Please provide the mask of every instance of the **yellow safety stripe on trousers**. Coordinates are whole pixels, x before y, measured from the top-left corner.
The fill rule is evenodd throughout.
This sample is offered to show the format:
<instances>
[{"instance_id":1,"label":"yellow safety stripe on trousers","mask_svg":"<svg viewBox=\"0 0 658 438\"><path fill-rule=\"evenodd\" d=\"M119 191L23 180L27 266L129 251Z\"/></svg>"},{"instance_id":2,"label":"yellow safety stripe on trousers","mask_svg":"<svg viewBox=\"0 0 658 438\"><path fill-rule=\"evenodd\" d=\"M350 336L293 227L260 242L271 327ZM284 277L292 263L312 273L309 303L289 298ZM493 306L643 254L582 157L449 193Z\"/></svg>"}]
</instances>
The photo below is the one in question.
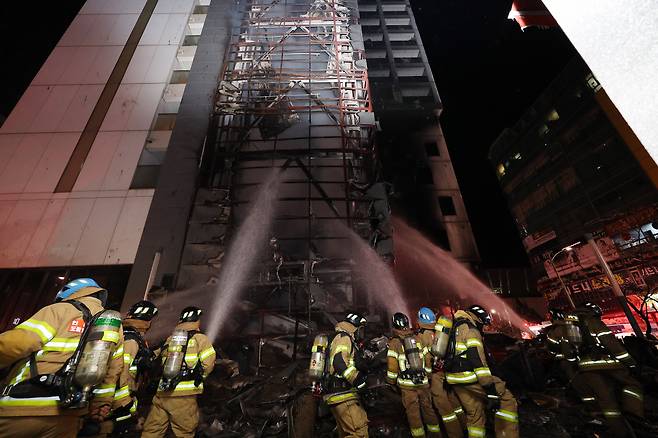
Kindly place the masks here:
<instances>
[{"instance_id":1,"label":"yellow safety stripe on trousers","mask_svg":"<svg viewBox=\"0 0 658 438\"><path fill-rule=\"evenodd\" d=\"M42 397L24 398L14 398L6 396L4 397L0 397L0 407L38 407L57 406L59 402L59 396Z\"/></svg>"},{"instance_id":2,"label":"yellow safety stripe on trousers","mask_svg":"<svg viewBox=\"0 0 658 438\"><path fill-rule=\"evenodd\" d=\"M445 423L457 420L458 419L456 414L454 413L448 415L442 416L442 419Z\"/></svg>"},{"instance_id":3,"label":"yellow safety stripe on trousers","mask_svg":"<svg viewBox=\"0 0 658 438\"><path fill-rule=\"evenodd\" d=\"M123 356L124 351L123 344L121 344L116 350L113 355L112 358L113 360Z\"/></svg>"},{"instance_id":4,"label":"yellow safety stripe on trousers","mask_svg":"<svg viewBox=\"0 0 658 438\"><path fill-rule=\"evenodd\" d=\"M125 385L115 392L114 396L114 400L121 400L125 398L130 396L130 393L128 385Z\"/></svg>"},{"instance_id":5,"label":"yellow safety stripe on trousers","mask_svg":"<svg viewBox=\"0 0 658 438\"><path fill-rule=\"evenodd\" d=\"M18 327L15 328L24 330L29 331L38 335L41 340L44 344L52 339L55 335L56 331L51 325L44 321L41 321L31 318L16 326Z\"/></svg>"},{"instance_id":6,"label":"yellow safety stripe on trousers","mask_svg":"<svg viewBox=\"0 0 658 438\"><path fill-rule=\"evenodd\" d=\"M492 376L492 374L489 368L487 367L481 367L477 368L474 368L474 370L475 374L479 377L484 376Z\"/></svg>"},{"instance_id":7,"label":"yellow safety stripe on trousers","mask_svg":"<svg viewBox=\"0 0 658 438\"><path fill-rule=\"evenodd\" d=\"M518 423L518 414L515 412L501 409L496 412L495 416L505 421L511 422L514 423Z\"/></svg>"},{"instance_id":8,"label":"yellow safety stripe on trousers","mask_svg":"<svg viewBox=\"0 0 658 438\"><path fill-rule=\"evenodd\" d=\"M427 424L426 426L428 431L432 433L438 433L440 432L440 428L439 424Z\"/></svg>"},{"instance_id":9,"label":"yellow safety stripe on trousers","mask_svg":"<svg viewBox=\"0 0 658 438\"><path fill-rule=\"evenodd\" d=\"M468 340L467 338L466 345L468 347L481 347L483 346L480 340L475 338L469 338Z\"/></svg>"},{"instance_id":10,"label":"yellow safety stripe on trousers","mask_svg":"<svg viewBox=\"0 0 658 438\"><path fill-rule=\"evenodd\" d=\"M621 411L617 411L612 410L608 411L603 411L603 415L606 417L617 417L622 415Z\"/></svg>"},{"instance_id":11,"label":"yellow safety stripe on trousers","mask_svg":"<svg viewBox=\"0 0 658 438\"><path fill-rule=\"evenodd\" d=\"M356 392L347 392L349 393L344 393L333 395L328 396L326 399L326 403L329 404L335 404L352 399L353 399L357 396Z\"/></svg>"},{"instance_id":12,"label":"yellow safety stripe on trousers","mask_svg":"<svg viewBox=\"0 0 658 438\"><path fill-rule=\"evenodd\" d=\"M68 352L72 352L76 350L79 344L80 339L79 337L73 338L61 338L55 337L46 343L43 347L43 351Z\"/></svg>"},{"instance_id":13,"label":"yellow safety stripe on trousers","mask_svg":"<svg viewBox=\"0 0 658 438\"><path fill-rule=\"evenodd\" d=\"M429 383L427 377L425 377L422 382L417 384L413 380L400 378L397 379L397 384L401 387L410 388L414 388L426 385Z\"/></svg>"},{"instance_id":14,"label":"yellow safety stripe on trousers","mask_svg":"<svg viewBox=\"0 0 658 438\"><path fill-rule=\"evenodd\" d=\"M114 384L107 384L105 385L101 385L94 389L93 392L94 396L97 397L101 398L108 397L114 397L114 396L116 389L116 385Z\"/></svg>"},{"instance_id":15,"label":"yellow safety stripe on trousers","mask_svg":"<svg viewBox=\"0 0 658 438\"><path fill-rule=\"evenodd\" d=\"M421 427L417 428L410 428L411 435L414 437L424 437L425 435L425 431L424 427Z\"/></svg>"},{"instance_id":16,"label":"yellow safety stripe on trousers","mask_svg":"<svg viewBox=\"0 0 658 438\"><path fill-rule=\"evenodd\" d=\"M468 437L471 438L480 438L485 437L485 432L486 432L484 428L473 426L468 426Z\"/></svg>"},{"instance_id":17,"label":"yellow safety stripe on trousers","mask_svg":"<svg viewBox=\"0 0 658 438\"><path fill-rule=\"evenodd\" d=\"M212 355L216 353L213 347L212 346L200 352L199 355L200 360L202 361L206 359Z\"/></svg>"},{"instance_id":18,"label":"yellow safety stripe on trousers","mask_svg":"<svg viewBox=\"0 0 658 438\"><path fill-rule=\"evenodd\" d=\"M619 361L611 359L602 359L600 360L582 360L579 362L579 366L584 367L592 367L604 365L619 365L620 363Z\"/></svg>"},{"instance_id":19,"label":"yellow safety stripe on trousers","mask_svg":"<svg viewBox=\"0 0 658 438\"><path fill-rule=\"evenodd\" d=\"M636 398L640 400L643 400L643 395L641 392L637 392L627 388L623 388L623 393L627 394Z\"/></svg>"},{"instance_id":20,"label":"yellow safety stripe on trousers","mask_svg":"<svg viewBox=\"0 0 658 438\"><path fill-rule=\"evenodd\" d=\"M109 330L105 330L101 339L103 341L111 342L115 344L118 343L119 339L119 333L116 331Z\"/></svg>"},{"instance_id":21,"label":"yellow safety stripe on trousers","mask_svg":"<svg viewBox=\"0 0 658 438\"><path fill-rule=\"evenodd\" d=\"M347 380L349 380L352 375L357 372L357 368L350 364L342 374L343 378L344 378Z\"/></svg>"},{"instance_id":22,"label":"yellow safety stripe on trousers","mask_svg":"<svg viewBox=\"0 0 658 438\"><path fill-rule=\"evenodd\" d=\"M446 373L446 379L449 384L464 384L473 383L477 382L477 377L475 372L469 371L464 372L450 373Z\"/></svg>"},{"instance_id":23,"label":"yellow safety stripe on trousers","mask_svg":"<svg viewBox=\"0 0 658 438\"><path fill-rule=\"evenodd\" d=\"M194 381L183 381L178 384L174 390L175 391L184 391L195 390L197 389L202 390L203 388L203 383L202 383L198 386L199 387L195 386Z\"/></svg>"},{"instance_id":24,"label":"yellow safety stripe on trousers","mask_svg":"<svg viewBox=\"0 0 658 438\"><path fill-rule=\"evenodd\" d=\"M387 378L392 379L397 379L398 375L399 374L394 372L388 371L387 372Z\"/></svg>"}]
</instances>

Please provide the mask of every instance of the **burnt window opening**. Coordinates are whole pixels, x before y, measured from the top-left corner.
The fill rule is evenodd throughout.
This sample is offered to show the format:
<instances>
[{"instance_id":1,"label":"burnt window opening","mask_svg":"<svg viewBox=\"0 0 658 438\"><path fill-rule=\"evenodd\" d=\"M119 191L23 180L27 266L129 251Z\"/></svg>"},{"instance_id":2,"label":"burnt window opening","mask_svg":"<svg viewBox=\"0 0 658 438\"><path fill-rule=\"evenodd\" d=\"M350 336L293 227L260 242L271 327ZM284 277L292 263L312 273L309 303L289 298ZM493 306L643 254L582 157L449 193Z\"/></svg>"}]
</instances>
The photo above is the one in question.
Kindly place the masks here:
<instances>
[{"instance_id":1,"label":"burnt window opening","mask_svg":"<svg viewBox=\"0 0 658 438\"><path fill-rule=\"evenodd\" d=\"M438 199L440 209L443 216L454 216L457 214L455 206L453 200L451 196L439 196Z\"/></svg>"}]
</instances>

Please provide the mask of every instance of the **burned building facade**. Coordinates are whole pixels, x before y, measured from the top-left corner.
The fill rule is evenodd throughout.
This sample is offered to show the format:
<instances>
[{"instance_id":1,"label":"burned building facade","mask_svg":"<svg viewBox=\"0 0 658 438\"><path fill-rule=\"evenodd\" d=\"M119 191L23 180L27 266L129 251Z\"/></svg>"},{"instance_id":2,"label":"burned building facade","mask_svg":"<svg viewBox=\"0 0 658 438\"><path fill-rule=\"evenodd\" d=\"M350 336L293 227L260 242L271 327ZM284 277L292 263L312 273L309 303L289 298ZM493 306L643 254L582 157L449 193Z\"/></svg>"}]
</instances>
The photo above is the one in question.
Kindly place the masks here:
<instances>
[{"instance_id":1,"label":"burned building facade","mask_svg":"<svg viewBox=\"0 0 658 438\"><path fill-rule=\"evenodd\" d=\"M466 264L478 261L477 250L438 120L441 104L408 1L400 0L321 0L213 2L192 0L111 2L88 0L0 132L4 167L0 168L0 240L2 246L0 290L16 302L3 309L3 327L10 327L50 300L55 290L72 277L90 276L109 286L114 306L126 307L136 300L191 296L206 306L224 292L219 287L232 243L244 238L238 230L247 223L264 234L246 250L255 260L243 287L234 319L244 311L258 316L241 335L272 339L300 334L331 313L373 306L373 297L359 293L360 279L354 274L355 254L344 254L353 235L359 236L383 261L395 261L394 231L390 224L391 210L415 224ZM267 215L258 199L271 188ZM17 179L17 169L30 169Z\"/></svg>"}]
</instances>

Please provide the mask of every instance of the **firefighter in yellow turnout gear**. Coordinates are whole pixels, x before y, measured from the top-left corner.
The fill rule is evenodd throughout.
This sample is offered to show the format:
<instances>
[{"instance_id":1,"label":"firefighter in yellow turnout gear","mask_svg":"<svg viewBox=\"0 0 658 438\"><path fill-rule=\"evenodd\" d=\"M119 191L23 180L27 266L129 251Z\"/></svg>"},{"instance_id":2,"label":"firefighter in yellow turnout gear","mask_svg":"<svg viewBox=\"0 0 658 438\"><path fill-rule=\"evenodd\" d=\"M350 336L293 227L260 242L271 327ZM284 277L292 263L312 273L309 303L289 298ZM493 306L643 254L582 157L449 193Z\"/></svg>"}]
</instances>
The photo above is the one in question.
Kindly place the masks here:
<instances>
[{"instance_id":1,"label":"firefighter in yellow turnout gear","mask_svg":"<svg viewBox=\"0 0 658 438\"><path fill-rule=\"evenodd\" d=\"M464 414L458 399L453 391L446 391L445 373L443 369L443 360L445 353L445 348L452 325L452 320L444 316L437 318L433 311L426 307L422 307L418 313L419 337L425 350L426 358L430 362L432 369L430 377L430 389L433 405L441 416L448 438L461 438L463 434L462 418ZM437 336L444 336L444 339L438 340ZM444 348L437 345L440 341Z\"/></svg>"},{"instance_id":2,"label":"firefighter in yellow turnout gear","mask_svg":"<svg viewBox=\"0 0 658 438\"><path fill-rule=\"evenodd\" d=\"M335 335L330 345L328 362L329 378L327 393L323 398L329 407L336 421L340 438L368 438L368 420L367 415L360 403L358 391L366 386L367 375L355 367L356 341L363 337L363 333L367 319L356 313L349 313L343 321L338 323L335 328Z\"/></svg>"},{"instance_id":3,"label":"firefighter in yellow turnout gear","mask_svg":"<svg viewBox=\"0 0 658 438\"><path fill-rule=\"evenodd\" d=\"M578 347L582 345L582 335L578 323L578 316L567 314L558 309L549 309L552 325L547 328L545 333L546 341L546 347L548 351L558 363L558 367L567 384L571 386L584 403L589 406L593 406L596 399L591 389L583 380L579 378L578 369Z\"/></svg>"},{"instance_id":4,"label":"firefighter in yellow turnout gear","mask_svg":"<svg viewBox=\"0 0 658 438\"><path fill-rule=\"evenodd\" d=\"M71 281L58 293L54 304L44 307L31 317L14 328L0 335L0 369L13 365L6 379L0 385L0 437L58 438L75 437L80 429L82 417L91 414L94 420L102 421L115 395L116 384L122 368L123 338L119 316L114 312L105 312L99 316L95 316L104 310L107 292L93 280L85 278ZM60 398L60 392L78 394L72 399L76 401L85 390L79 385L77 389L62 385L57 372L64 371L66 362L75 367L74 382L82 381L82 372L90 372L89 365L106 370L104 376L99 373L94 379L100 383L93 388L93 398L88 406L74 402L70 405L79 407L65 407ZM103 350L95 349L98 362L86 352L91 344ZM77 351L82 353L81 358L76 364L71 359ZM87 332L86 342L80 346L81 336Z\"/></svg>"},{"instance_id":5,"label":"firefighter in yellow turnout gear","mask_svg":"<svg viewBox=\"0 0 658 438\"><path fill-rule=\"evenodd\" d=\"M201 310L195 307L187 307L182 311L179 322L173 335L168 338L162 352L165 370L157 392L153 400L151 409L145 423L142 438L164 437L170 425L176 437L193 438L199 421L197 395L203 393L203 379L212 372L215 364L216 354L214 349L207 336L199 332ZM178 365L180 365L178 375L172 379L166 379L165 374L175 359L179 359ZM173 348L179 347L177 337L179 332L183 332L184 339L182 348Z\"/></svg>"},{"instance_id":6,"label":"firefighter in yellow turnout gear","mask_svg":"<svg viewBox=\"0 0 658 438\"><path fill-rule=\"evenodd\" d=\"M454 313L453 332L454 340L448 348L446 376L447 381L454 389L466 413L468 434L469 438L480 438L485 436L486 410L495 410L495 429L496 437L515 438L519 436L517 403L510 391L506 387L505 382L493 375L488 367L481 330L485 324L489 324L491 320L490 315L481 306L473 305L466 311L461 310Z\"/></svg>"},{"instance_id":7,"label":"firefighter in yellow turnout gear","mask_svg":"<svg viewBox=\"0 0 658 438\"><path fill-rule=\"evenodd\" d=\"M596 403L600 408L612 435L619 437L633 436L623 416L629 414L640 418L644 418L644 396L641 385L628 371L636 366L636 362L623 345L600 319L601 309L595 304L587 303L584 310L578 313L583 339L582 345L579 349L579 356L578 365L580 372L580 378L593 394Z\"/></svg>"},{"instance_id":8,"label":"firefighter in yellow turnout gear","mask_svg":"<svg viewBox=\"0 0 658 438\"><path fill-rule=\"evenodd\" d=\"M412 437L426 437L426 427L430 437L440 437L440 428L438 416L433 410L428 376L431 371L431 359L428 348L420 342L420 338L412 332L408 317L401 313L396 313L393 317L393 336L389 342L387 357L387 383L399 386L402 402L405 409Z\"/></svg>"}]
</instances>

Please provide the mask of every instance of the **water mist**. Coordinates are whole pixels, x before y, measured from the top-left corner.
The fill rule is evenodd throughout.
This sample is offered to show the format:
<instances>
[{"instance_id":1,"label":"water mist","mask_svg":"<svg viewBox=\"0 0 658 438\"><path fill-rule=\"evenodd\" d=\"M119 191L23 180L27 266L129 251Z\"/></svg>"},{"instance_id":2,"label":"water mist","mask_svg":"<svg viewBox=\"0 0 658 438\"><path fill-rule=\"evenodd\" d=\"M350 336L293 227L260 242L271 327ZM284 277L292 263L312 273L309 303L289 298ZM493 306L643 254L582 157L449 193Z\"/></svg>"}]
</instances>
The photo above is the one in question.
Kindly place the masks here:
<instances>
[{"instance_id":1,"label":"water mist","mask_svg":"<svg viewBox=\"0 0 658 438\"><path fill-rule=\"evenodd\" d=\"M235 309L242 289L255 264L261 259L259 251L269 236L269 231L275 214L277 195L282 179L281 173L277 168L263 184L261 190L252 205L244 221L235 231L220 271L219 279L214 294L214 300L208 313L213 318L209 321L207 333L212 342L215 339L230 315Z\"/></svg>"},{"instance_id":2,"label":"water mist","mask_svg":"<svg viewBox=\"0 0 658 438\"><path fill-rule=\"evenodd\" d=\"M394 218L394 240L396 260L395 272L399 282L408 294L408 299L413 301L416 306L426 305L434 307L438 304L452 300L466 305L479 304L490 310L497 317L510 323L522 331L528 331L524 320L508 305L500 297L496 295L448 252L435 245L419 232L398 218Z\"/></svg>"}]
</instances>

